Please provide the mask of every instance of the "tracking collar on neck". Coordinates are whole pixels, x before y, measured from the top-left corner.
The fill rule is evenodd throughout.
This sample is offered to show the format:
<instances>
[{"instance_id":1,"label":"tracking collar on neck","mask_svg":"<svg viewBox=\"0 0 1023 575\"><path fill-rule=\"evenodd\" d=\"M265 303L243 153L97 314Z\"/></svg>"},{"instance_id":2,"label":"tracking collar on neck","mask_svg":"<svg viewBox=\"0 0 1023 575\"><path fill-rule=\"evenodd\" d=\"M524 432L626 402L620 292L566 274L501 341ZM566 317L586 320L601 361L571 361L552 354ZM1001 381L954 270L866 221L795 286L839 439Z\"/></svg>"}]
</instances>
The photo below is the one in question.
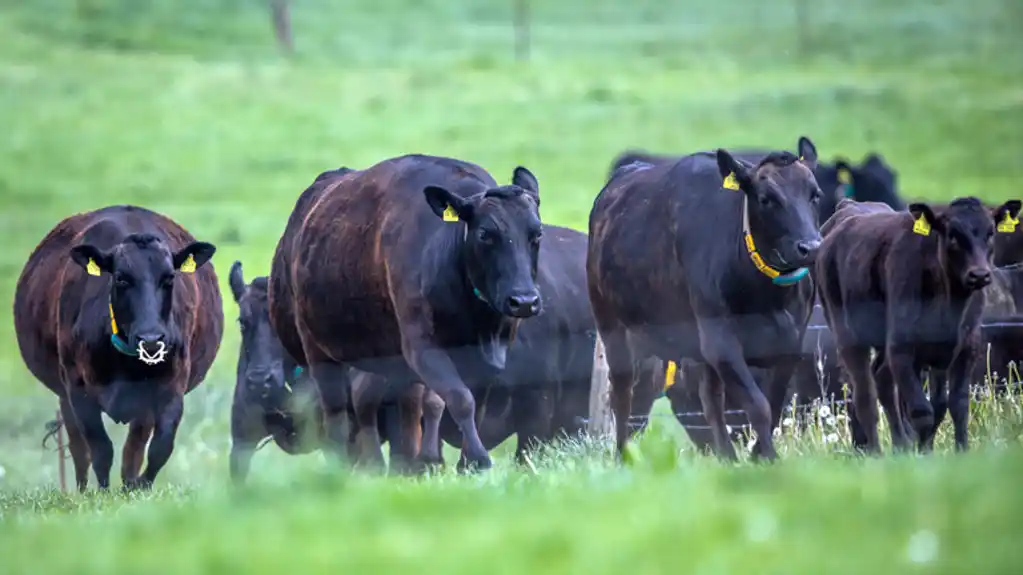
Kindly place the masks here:
<instances>
[{"instance_id":1,"label":"tracking collar on neck","mask_svg":"<svg viewBox=\"0 0 1023 575\"><path fill-rule=\"evenodd\" d=\"M466 277L474 295L481 301L489 306L491 304L475 286L470 278L467 273ZM467 239L468 231L468 222L464 222L463 231L463 245Z\"/></svg>"},{"instance_id":2,"label":"tracking collar on neck","mask_svg":"<svg viewBox=\"0 0 1023 575\"><path fill-rule=\"evenodd\" d=\"M112 306L112 302L108 302L108 307L111 325L111 333L110 340L112 345L118 352L131 357L137 357L138 355L119 334L119 331Z\"/></svg>"},{"instance_id":3,"label":"tracking collar on neck","mask_svg":"<svg viewBox=\"0 0 1023 575\"><path fill-rule=\"evenodd\" d=\"M745 247L752 262L761 273L771 278L773 284L780 286L792 286L808 275L808 268L802 267L787 273L782 273L767 265L756 249L750 228L748 209L748 196L743 192L742 215L742 229Z\"/></svg>"}]
</instances>

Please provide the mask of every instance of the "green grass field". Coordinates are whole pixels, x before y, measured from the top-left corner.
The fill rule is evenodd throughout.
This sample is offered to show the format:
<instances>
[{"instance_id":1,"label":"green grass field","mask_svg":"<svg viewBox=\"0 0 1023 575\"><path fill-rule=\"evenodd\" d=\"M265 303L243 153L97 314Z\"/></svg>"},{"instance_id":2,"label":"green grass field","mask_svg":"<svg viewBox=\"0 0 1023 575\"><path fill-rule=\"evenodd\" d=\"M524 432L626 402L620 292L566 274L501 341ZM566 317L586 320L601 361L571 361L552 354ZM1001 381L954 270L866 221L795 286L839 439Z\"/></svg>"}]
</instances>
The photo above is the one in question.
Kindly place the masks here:
<instances>
[{"instance_id":1,"label":"green grass field","mask_svg":"<svg viewBox=\"0 0 1023 575\"><path fill-rule=\"evenodd\" d=\"M831 443L829 430L781 438L784 462L774 466L726 466L692 453L674 421L659 418L641 442L644 462L628 470L612 466L607 444L574 445L538 457L538 475L512 469L503 445L493 473L461 479L449 473L425 480L333 477L318 456L290 458L269 447L257 455L253 473L265 483L242 495L225 491L228 412L238 341L226 275L231 262L241 260L249 277L269 272L269 260L296 197L320 171L344 165L357 168L409 151L454 156L480 163L505 183L516 165L528 166L540 180L544 220L583 229L612 157L626 146L680 152L724 146L793 148L799 135L810 135L824 159L879 151L899 172L902 195L940 200L970 194L994 201L1018 196L1023 169L1023 36L1023 6L1016 0L809 1L805 27L797 26L797 0L775 4L742 0L702 3L667 0L533 1L531 60L513 60L512 0L297 1L292 11L297 51L290 59L278 54L264 3L235 0L0 0L0 292L9 298L29 251L58 220L72 212L129 202L164 212L219 248L213 261L222 279L229 329L208 382L189 396L176 450L152 494L130 498L58 494L55 454L39 448L45 420L52 418L57 401L28 375L18 354L8 306L0 322L0 572L99 573L325 570L385 573L413 567L451 573L501 572L599 573L689 571L703 573L923 572L1009 572L1023 508L1016 481L1023 469L1020 401L984 401L974 422L975 454L951 456L946 429L937 455L862 461L835 454L849 448L844 430ZM125 430L109 424L118 447Z\"/></svg>"}]
</instances>

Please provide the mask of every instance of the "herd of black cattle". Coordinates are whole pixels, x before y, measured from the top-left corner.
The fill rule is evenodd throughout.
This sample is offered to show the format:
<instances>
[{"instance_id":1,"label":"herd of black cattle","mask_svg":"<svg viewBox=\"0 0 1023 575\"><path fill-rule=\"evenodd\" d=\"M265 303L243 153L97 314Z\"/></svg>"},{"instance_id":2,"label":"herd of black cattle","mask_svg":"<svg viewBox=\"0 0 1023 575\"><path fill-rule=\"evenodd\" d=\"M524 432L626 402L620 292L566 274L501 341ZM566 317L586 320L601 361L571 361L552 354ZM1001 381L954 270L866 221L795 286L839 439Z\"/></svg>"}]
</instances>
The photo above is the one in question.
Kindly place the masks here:
<instances>
[{"instance_id":1,"label":"herd of black cattle","mask_svg":"<svg viewBox=\"0 0 1023 575\"><path fill-rule=\"evenodd\" d=\"M1023 324L1014 311L1023 296L1015 265L1023 258L1018 199L989 207L973 197L907 205L897 196L895 172L875 153L862 164L819 162L814 144L803 136L795 151L745 150L657 156L631 150L618 156L591 210L588 234L541 222L539 181L521 166L505 186L476 164L449 158L406 154L360 170L342 168L322 173L298 198L273 256L270 275L245 282L240 261L231 266L229 284L238 308L242 340L231 420L231 477L244 480L255 449L269 438L289 454L324 448L353 464L382 465L381 443L390 442L391 468L412 474L442 462L442 441L462 450L458 469L490 467L488 451L516 433L520 461L530 447L584 431L597 336L605 345L619 454L638 429L629 419L648 415L656 398L665 394L694 443L727 459L736 458L733 428L747 423L756 433L754 457L776 458L772 435L793 393L801 404L840 393L840 381L850 384L849 425L857 448L878 452L878 400L890 425L893 446L928 450L946 411L950 412L958 448L966 448L970 382L982 381L988 343L996 369L1014 357ZM14 319L21 355L33 375L58 396L79 489L86 490L90 463L101 488L108 488L114 450L101 416L129 425L120 471L125 488L149 487L172 453L186 395L204 380L220 348L225 323L218 280L210 260L216 250L168 218L141 207L120 205L68 216L53 228L32 252L15 288Z\"/></svg>"}]
</instances>

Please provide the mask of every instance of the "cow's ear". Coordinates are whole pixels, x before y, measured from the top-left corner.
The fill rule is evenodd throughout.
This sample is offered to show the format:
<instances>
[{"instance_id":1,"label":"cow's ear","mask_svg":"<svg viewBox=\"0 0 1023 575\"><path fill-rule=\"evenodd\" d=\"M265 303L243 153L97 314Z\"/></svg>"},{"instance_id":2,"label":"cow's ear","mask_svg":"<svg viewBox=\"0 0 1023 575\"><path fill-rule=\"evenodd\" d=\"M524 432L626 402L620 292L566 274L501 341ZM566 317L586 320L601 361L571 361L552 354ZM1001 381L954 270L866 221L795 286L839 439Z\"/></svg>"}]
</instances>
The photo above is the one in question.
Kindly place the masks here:
<instances>
[{"instance_id":1,"label":"cow's ear","mask_svg":"<svg viewBox=\"0 0 1023 575\"><path fill-rule=\"evenodd\" d=\"M82 244L72 248L70 254L73 261L91 275L96 276L100 276L103 272L108 273L112 273L112 258L109 254L90 244Z\"/></svg>"},{"instance_id":2,"label":"cow's ear","mask_svg":"<svg viewBox=\"0 0 1023 575\"><path fill-rule=\"evenodd\" d=\"M931 207L923 203L913 203L907 208L914 220L913 229L914 232L921 235L929 235L932 229L938 232L939 234L944 232L944 224L941 218L933 211Z\"/></svg>"},{"instance_id":3,"label":"cow's ear","mask_svg":"<svg viewBox=\"0 0 1023 575\"><path fill-rule=\"evenodd\" d=\"M232 265L229 274L229 284L234 298L236 302L240 302L240 300L244 294L246 286L243 276L243 271L241 261L235 261Z\"/></svg>"},{"instance_id":4,"label":"cow's ear","mask_svg":"<svg viewBox=\"0 0 1023 575\"><path fill-rule=\"evenodd\" d=\"M800 161L804 163L811 171L816 170L818 160L818 156L816 148L812 141L807 136L801 136L798 140L797 145L797 149Z\"/></svg>"},{"instance_id":5,"label":"cow's ear","mask_svg":"<svg viewBox=\"0 0 1023 575\"><path fill-rule=\"evenodd\" d=\"M465 199L452 193L444 188L436 186L426 186L423 191L427 202L433 212L447 222L454 222L460 220L468 222L473 218L473 204Z\"/></svg>"},{"instance_id":6,"label":"cow's ear","mask_svg":"<svg viewBox=\"0 0 1023 575\"><path fill-rule=\"evenodd\" d=\"M996 224L997 232L1010 233L1016 232L1016 228L1019 224L1019 214L1023 203L1017 199L1011 199L992 210L992 216Z\"/></svg>"},{"instance_id":7,"label":"cow's ear","mask_svg":"<svg viewBox=\"0 0 1023 575\"><path fill-rule=\"evenodd\" d=\"M173 265L176 270L185 273L192 273L211 259L216 250L215 245L205 242L201 242L197 241L190 244L173 255Z\"/></svg>"},{"instance_id":8,"label":"cow's ear","mask_svg":"<svg viewBox=\"0 0 1023 575\"><path fill-rule=\"evenodd\" d=\"M539 191L539 187L537 179L533 173L524 167L519 166L514 169L511 183L521 188L532 197L538 206L540 205Z\"/></svg>"},{"instance_id":9,"label":"cow's ear","mask_svg":"<svg viewBox=\"0 0 1023 575\"><path fill-rule=\"evenodd\" d=\"M741 189L745 191L754 191L752 183L752 167L743 162L735 158L725 149L717 149L716 154L719 171L723 181L722 187L735 190Z\"/></svg>"}]
</instances>

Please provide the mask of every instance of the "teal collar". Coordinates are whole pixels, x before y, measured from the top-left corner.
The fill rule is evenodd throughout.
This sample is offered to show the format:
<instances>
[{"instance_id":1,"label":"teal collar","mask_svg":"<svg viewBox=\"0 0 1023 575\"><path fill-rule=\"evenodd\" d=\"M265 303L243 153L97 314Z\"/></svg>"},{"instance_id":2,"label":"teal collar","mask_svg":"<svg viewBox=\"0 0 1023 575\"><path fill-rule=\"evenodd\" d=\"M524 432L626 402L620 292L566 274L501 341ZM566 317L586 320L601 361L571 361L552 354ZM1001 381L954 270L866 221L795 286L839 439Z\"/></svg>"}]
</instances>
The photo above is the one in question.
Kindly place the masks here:
<instances>
[{"instance_id":1,"label":"teal collar","mask_svg":"<svg viewBox=\"0 0 1023 575\"><path fill-rule=\"evenodd\" d=\"M854 187L852 183L848 183L843 185L843 196L846 198L854 199L855 195Z\"/></svg>"},{"instance_id":2,"label":"teal collar","mask_svg":"<svg viewBox=\"0 0 1023 575\"><path fill-rule=\"evenodd\" d=\"M114 314L112 303L108 301L108 307L111 331L110 341L114 348L119 352L130 357L138 357L137 352L131 348L128 344L119 334L119 329Z\"/></svg>"},{"instance_id":3,"label":"teal collar","mask_svg":"<svg viewBox=\"0 0 1023 575\"><path fill-rule=\"evenodd\" d=\"M118 352L131 357L137 357L137 353L129 347L127 343L117 334L111 334L110 339L112 345Z\"/></svg>"}]
</instances>

